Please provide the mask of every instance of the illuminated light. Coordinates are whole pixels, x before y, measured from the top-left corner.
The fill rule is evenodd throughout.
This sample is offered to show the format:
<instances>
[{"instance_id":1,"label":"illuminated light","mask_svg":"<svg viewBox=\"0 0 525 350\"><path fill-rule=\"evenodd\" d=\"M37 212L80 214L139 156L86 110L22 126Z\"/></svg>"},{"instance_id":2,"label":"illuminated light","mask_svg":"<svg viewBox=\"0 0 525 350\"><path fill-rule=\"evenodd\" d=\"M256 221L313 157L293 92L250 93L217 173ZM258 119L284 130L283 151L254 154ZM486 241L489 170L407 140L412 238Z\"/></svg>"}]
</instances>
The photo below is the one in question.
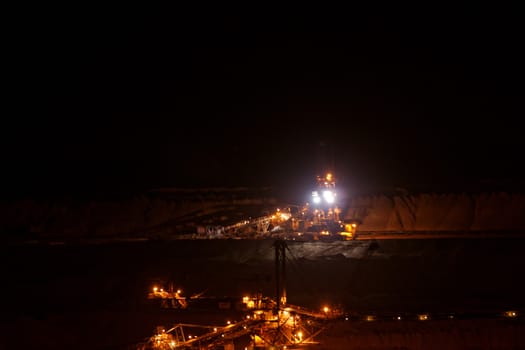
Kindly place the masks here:
<instances>
[{"instance_id":1,"label":"illuminated light","mask_svg":"<svg viewBox=\"0 0 525 350\"><path fill-rule=\"evenodd\" d=\"M351 225L351 226L355 228L357 225L355 223Z\"/></svg>"},{"instance_id":2,"label":"illuminated light","mask_svg":"<svg viewBox=\"0 0 525 350\"><path fill-rule=\"evenodd\" d=\"M514 310L509 310L504 313L505 316L509 318L516 318L518 316L518 312Z\"/></svg>"},{"instance_id":3,"label":"illuminated light","mask_svg":"<svg viewBox=\"0 0 525 350\"><path fill-rule=\"evenodd\" d=\"M159 288L155 287L153 288L153 292L155 292L156 293L158 289Z\"/></svg>"},{"instance_id":4,"label":"illuminated light","mask_svg":"<svg viewBox=\"0 0 525 350\"><path fill-rule=\"evenodd\" d=\"M231 323L231 321L228 320L227 323L229 326Z\"/></svg>"},{"instance_id":5,"label":"illuminated light","mask_svg":"<svg viewBox=\"0 0 525 350\"><path fill-rule=\"evenodd\" d=\"M401 320L402 319L401 316L397 316L396 318L397 320Z\"/></svg>"},{"instance_id":6,"label":"illuminated light","mask_svg":"<svg viewBox=\"0 0 525 350\"><path fill-rule=\"evenodd\" d=\"M426 314L420 314L419 316L418 314L418 318L420 321L424 321L429 319L429 316Z\"/></svg>"},{"instance_id":7,"label":"illuminated light","mask_svg":"<svg viewBox=\"0 0 525 350\"><path fill-rule=\"evenodd\" d=\"M324 191L323 193L323 197L326 202L329 203L333 203L335 200L335 196L333 192L331 191Z\"/></svg>"},{"instance_id":8,"label":"illuminated light","mask_svg":"<svg viewBox=\"0 0 525 350\"><path fill-rule=\"evenodd\" d=\"M298 332L295 337L296 337L298 342L301 342L302 340L303 334L302 332Z\"/></svg>"},{"instance_id":9,"label":"illuminated light","mask_svg":"<svg viewBox=\"0 0 525 350\"><path fill-rule=\"evenodd\" d=\"M292 214L280 213L280 217L284 220L286 220L290 219L291 215Z\"/></svg>"},{"instance_id":10,"label":"illuminated light","mask_svg":"<svg viewBox=\"0 0 525 350\"><path fill-rule=\"evenodd\" d=\"M332 180L332 174L331 173L327 173L326 178L329 182L330 181Z\"/></svg>"},{"instance_id":11,"label":"illuminated light","mask_svg":"<svg viewBox=\"0 0 525 350\"><path fill-rule=\"evenodd\" d=\"M365 319L367 321L372 322L370 321L375 321L375 316L371 315L367 315Z\"/></svg>"},{"instance_id":12,"label":"illuminated light","mask_svg":"<svg viewBox=\"0 0 525 350\"><path fill-rule=\"evenodd\" d=\"M161 287L160 292L163 292L163 289Z\"/></svg>"},{"instance_id":13,"label":"illuminated light","mask_svg":"<svg viewBox=\"0 0 525 350\"><path fill-rule=\"evenodd\" d=\"M180 294L181 292L181 290L179 288L176 293Z\"/></svg>"},{"instance_id":14,"label":"illuminated light","mask_svg":"<svg viewBox=\"0 0 525 350\"><path fill-rule=\"evenodd\" d=\"M312 200L315 204L319 204L321 202L321 198L320 198L318 193L317 191L313 191L312 194Z\"/></svg>"},{"instance_id":15,"label":"illuminated light","mask_svg":"<svg viewBox=\"0 0 525 350\"><path fill-rule=\"evenodd\" d=\"M213 329L215 333L216 331L217 333L217 328L216 327Z\"/></svg>"},{"instance_id":16,"label":"illuminated light","mask_svg":"<svg viewBox=\"0 0 525 350\"><path fill-rule=\"evenodd\" d=\"M352 236L354 235L350 232L340 232L339 234L347 239L354 237Z\"/></svg>"},{"instance_id":17,"label":"illuminated light","mask_svg":"<svg viewBox=\"0 0 525 350\"><path fill-rule=\"evenodd\" d=\"M324 312L327 313L329 312L329 308L325 306L323 309Z\"/></svg>"}]
</instances>

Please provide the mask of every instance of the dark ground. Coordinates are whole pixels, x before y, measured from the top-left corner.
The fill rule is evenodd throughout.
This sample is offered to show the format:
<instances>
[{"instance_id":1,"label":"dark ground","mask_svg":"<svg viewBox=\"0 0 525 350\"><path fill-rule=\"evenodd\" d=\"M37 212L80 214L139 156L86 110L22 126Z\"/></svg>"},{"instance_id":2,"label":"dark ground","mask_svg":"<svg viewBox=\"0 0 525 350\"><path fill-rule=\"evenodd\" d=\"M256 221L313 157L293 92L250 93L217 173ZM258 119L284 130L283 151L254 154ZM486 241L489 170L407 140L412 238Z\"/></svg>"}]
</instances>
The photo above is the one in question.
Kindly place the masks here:
<instances>
[{"instance_id":1,"label":"dark ground","mask_svg":"<svg viewBox=\"0 0 525 350\"><path fill-rule=\"evenodd\" d=\"M337 325L322 334L323 341L319 348L330 349L342 348L381 349L405 348L410 349L429 349L431 343L442 348L513 349L524 346L522 317L525 310L525 285L523 281L525 238L501 238L497 239L448 239L360 241L326 243L322 242L288 242L287 261L287 287L289 303L317 309L326 303L342 305L349 314L357 316L373 313L381 320L370 324L354 319L343 325ZM204 290L206 296L239 296L260 291L273 298L275 291L273 241L223 240L204 240L199 241L165 241L100 245L4 246L1 253L3 285L0 348L41 349L119 349L150 336L157 325L171 326L176 323L189 321L221 324L234 315L227 312L204 316L201 312L161 310L148 302L146 296L155 280L172 281L187 296ZM418 313L429 313L434 320L423 324L413 321L392 322L393 315L413 316ZM521 311L521 319L511 321L502 319L501 312L512 309ZM455 321L439 319L448 314L456 315ZM478 333L488 340L476 345L479 339Z\"/></svg>"}]
</instances>

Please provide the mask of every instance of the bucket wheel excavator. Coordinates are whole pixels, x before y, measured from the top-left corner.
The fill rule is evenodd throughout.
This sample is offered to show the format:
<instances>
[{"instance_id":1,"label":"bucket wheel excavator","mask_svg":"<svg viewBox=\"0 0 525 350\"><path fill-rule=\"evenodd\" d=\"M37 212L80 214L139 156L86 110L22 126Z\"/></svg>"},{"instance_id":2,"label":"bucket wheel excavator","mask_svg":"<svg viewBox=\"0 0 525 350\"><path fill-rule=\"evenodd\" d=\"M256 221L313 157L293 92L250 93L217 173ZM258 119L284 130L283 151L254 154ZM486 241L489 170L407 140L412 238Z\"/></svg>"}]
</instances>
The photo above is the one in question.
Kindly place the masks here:
<instances>
[{"instance_id":1,"label":"bucket wheel excavator","mask_svg":"<svg viewBox=\"0 0 525 350\"><path fill-rule=\"evenodd\" d=\"M285 283L285 263L287 246L285 240L277 240L274 245L275 249L276 294L275 299L258 296L254 298L247 297L243 298L247 311L242 320L222 326L212 326L189 324L178 324L167 330L162 327L158 327L154 335L137 345L137 349L141 350L158 349L156 350L173 349L202 350L209 349L234 350L234 340L244 336L249 336L250 344L244 348L253 350L274 349L289 349L316 344L315 337L328 327L335 321L340 320L343 316L342 310L333 310L326 307L319 311L293 305L287 303Z\"/></svg>"},{"instance_id":2,"label":"bucket wheel excavator","mask_svg":"<svg viewBox=\"0 0 525 350\"><path fill-rule=\"evenodd\" d=\"M357 227L361 223L357 220L345 221L341 219L341 210L336 188L336 181L334 175L329 172L322 176L316 176L316 187L311 193L311 200L303 205L289 205L282 210L278 208L275 212L262 216L240 221L227 226L216 226L205 231L199 238L274 238L278 237L285 238L299 238L307 240L351 240L357 238Z\"/></svg>"}]
</instances>

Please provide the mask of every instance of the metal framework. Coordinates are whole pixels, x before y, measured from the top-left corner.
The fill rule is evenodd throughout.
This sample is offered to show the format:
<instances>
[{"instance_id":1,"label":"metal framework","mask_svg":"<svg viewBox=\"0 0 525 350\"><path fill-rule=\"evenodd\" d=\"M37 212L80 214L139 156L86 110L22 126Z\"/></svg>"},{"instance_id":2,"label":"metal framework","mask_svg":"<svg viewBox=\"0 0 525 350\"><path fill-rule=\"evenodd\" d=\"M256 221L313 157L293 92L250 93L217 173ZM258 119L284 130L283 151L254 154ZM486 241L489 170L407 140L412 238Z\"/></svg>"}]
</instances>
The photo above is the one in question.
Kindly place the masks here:
<instances>
[{"instance_id":1,"label":"metal framework","mask_svg":"<svg viewBox=\"0 0 525 350\"><path fill-rule=\"evenodd\" d=\"M285 278L286 274L286 252L287 246L285 240L277 240L274 245L275 253L276 293L275 299L257 297L250 304L249 312L242 321L233 323L224 327L189 324L177 324L168 330L158 327L154 335L138 345L137 349L143 350L150 349L162 350L167 349L189 349L193 350L216 349L233 350L233 340L249 334L251 340L250 349L284 349L318 343L313 339L333 321L338 319L343 313L326 310L319 312L288 304L286 298Z\"/></svg>"}]
</instances>

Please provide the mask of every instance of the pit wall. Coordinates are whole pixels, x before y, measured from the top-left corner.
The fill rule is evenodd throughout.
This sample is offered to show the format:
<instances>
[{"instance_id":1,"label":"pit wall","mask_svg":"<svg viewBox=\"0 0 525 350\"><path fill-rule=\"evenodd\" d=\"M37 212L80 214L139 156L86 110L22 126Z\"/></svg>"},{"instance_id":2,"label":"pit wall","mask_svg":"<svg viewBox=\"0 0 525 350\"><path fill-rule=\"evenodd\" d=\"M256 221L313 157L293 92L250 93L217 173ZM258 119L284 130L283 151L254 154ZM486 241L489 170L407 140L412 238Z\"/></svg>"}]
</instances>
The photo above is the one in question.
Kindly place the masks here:
<instances>
[{"instance_id":1,"label":"pit wall","mask_svg":"<svg viewBox=\"0 0 525 350\"><path fill-rule=\"evenodd\" d=\"M362 221L358 229L362 232L418 232L431 231L435 232L452 231L525 231L525 195L497 192L498 193L475 194L426 194L391 196L382 195L357 197L350 200L344 215L345 220L356 219Z\"/></svg>"}]
</instances>

